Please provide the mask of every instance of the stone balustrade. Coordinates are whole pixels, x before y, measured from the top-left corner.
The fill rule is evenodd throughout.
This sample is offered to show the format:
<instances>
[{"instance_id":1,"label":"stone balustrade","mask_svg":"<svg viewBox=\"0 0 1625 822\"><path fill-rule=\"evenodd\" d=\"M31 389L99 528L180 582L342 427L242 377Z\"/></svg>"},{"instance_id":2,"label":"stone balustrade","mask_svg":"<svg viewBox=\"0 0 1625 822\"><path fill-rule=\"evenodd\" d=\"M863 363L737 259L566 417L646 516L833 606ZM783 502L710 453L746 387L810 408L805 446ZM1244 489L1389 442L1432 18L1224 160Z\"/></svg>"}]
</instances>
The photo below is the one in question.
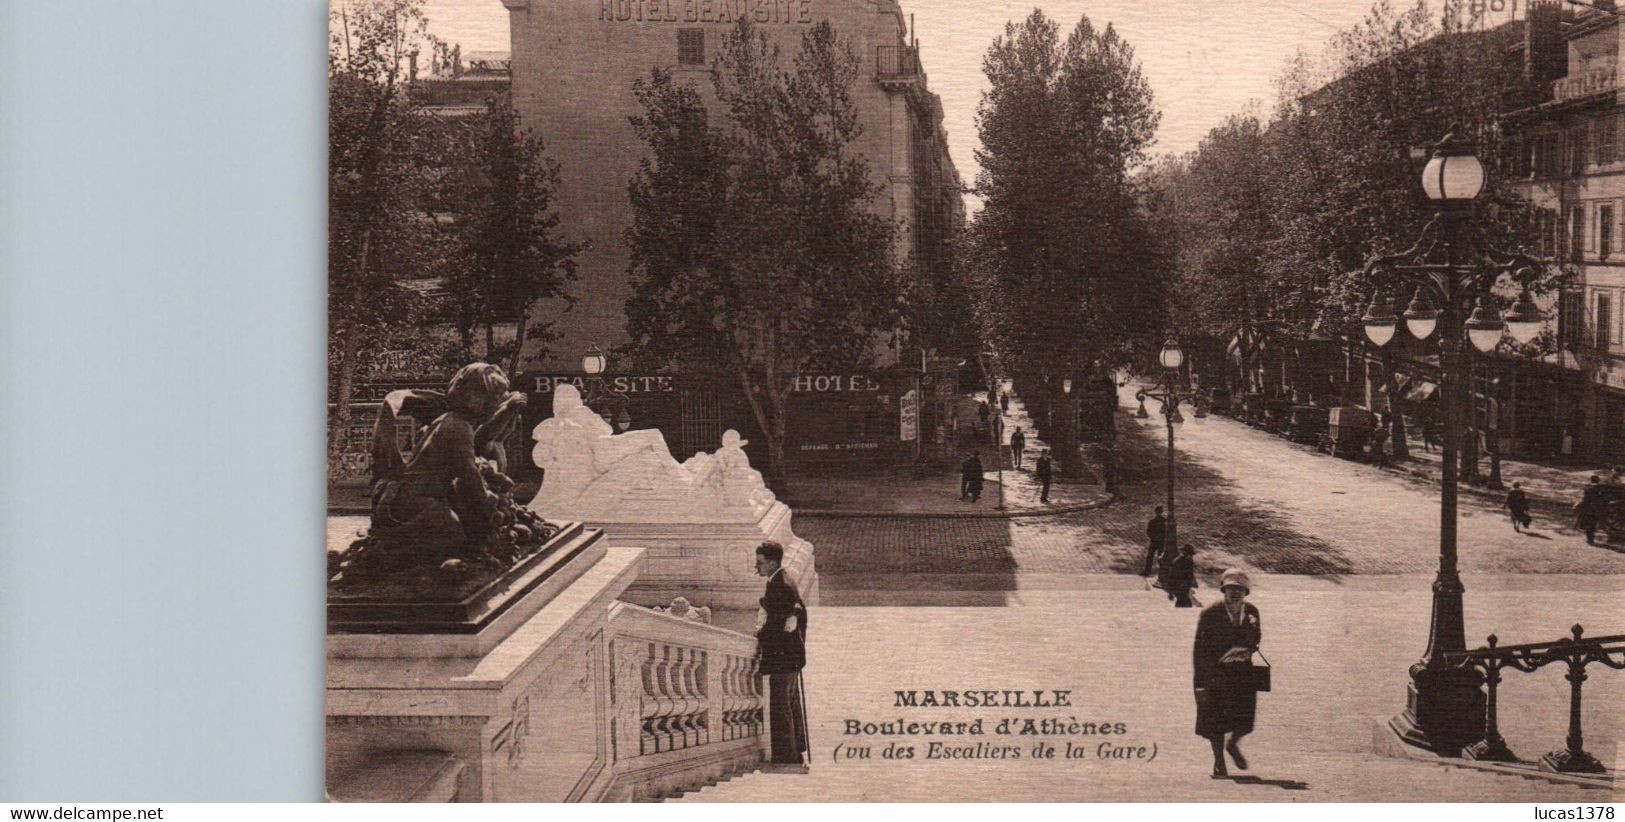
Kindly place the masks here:
<instances>
[{"instance_id":1,"label":"stone balustrade","mask_svg":"<svg viewBox=\"0 0 1625 822\"><path fill-rule=\"evenodd\" d=\"M649 799L691 788L708 781L753 768L762 758L765 702L756 668L754 639L746 635L622 602L611 607L609 622L611 671L611 735L617 774L615 799Z\"/></svg>"}]
</instances>

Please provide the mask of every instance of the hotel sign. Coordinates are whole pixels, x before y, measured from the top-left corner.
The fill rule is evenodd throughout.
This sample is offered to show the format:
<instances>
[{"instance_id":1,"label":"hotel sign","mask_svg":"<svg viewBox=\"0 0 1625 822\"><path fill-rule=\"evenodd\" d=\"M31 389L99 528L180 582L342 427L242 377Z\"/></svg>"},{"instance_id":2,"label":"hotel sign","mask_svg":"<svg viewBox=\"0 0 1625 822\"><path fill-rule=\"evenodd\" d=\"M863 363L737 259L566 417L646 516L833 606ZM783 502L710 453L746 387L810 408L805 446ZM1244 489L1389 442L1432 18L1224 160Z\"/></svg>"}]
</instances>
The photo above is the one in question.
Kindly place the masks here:
<instances>
[{"instance_id":1,"label":"hotel sign","mask_svg":"<svg viewBox=\"0 0 1625 822\"><path fill-rule=\"evenodd\" d=\"M813 24L812 0L599 0L601 22L722 23L732 23L740 19L763 24Z\"/></svg>"},{"instance_id":2,"label":"hotel sign","mask_svg":"<svg viewBox=\"0 0 1625 822\"><path fill-rule=\"evenodd\" d=\"M605 388L623 394L646 394L671 393L676 390L672 375L623 375L607 376L601 378ZM583 391L589 388L593 379L578 375L537 375L526 377L532 386L531 393L544 394L551 394L556 386L563 384L570 384Z\"/></svg>"}]
</instances>

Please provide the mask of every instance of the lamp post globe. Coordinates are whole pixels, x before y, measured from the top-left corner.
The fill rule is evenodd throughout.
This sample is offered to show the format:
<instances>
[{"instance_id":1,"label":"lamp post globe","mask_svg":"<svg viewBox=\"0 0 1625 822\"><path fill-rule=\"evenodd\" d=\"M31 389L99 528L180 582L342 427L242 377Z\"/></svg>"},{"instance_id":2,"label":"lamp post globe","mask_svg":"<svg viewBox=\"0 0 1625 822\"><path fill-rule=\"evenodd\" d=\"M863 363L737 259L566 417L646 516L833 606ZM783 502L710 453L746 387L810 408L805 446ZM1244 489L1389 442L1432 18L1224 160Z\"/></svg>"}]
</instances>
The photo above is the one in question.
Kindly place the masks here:
<instances>
[{"instance_id":1,"label":"lamp post globe","mask_svg":"<svg viewBox=\"0 0 1625 822\"><path fill-rule=\"evenodd\" d=\"M1475 348L1484 353L1488 353L1494 350L1498 344L1506 327L1500 316L1499 312L1490 305L1486 297L1480 296L1474 310L1465 325L1469 339Z\"/></svg>"},{"instance_id":2,"label":"lamp post globe","mask_svg":"<svg viewBox=\"0 0 1625 822\"><path fill-rule=\"evenodd\" d=\"M607 364L607 359L603 352L596 344L591 344L582 359L582 369L588 376L596 376L603 373Z\"/></svg>"},{"instance_id":3,"label":"lamp post globe","mask_svg":"<svg viewBox=\"0 0 1625 822\"><path fill-rule=\"evenodd\" d=\"M1546 318L1545 314L1535 306L1529 293L1525 291L1520 296L1513 308L1504 318L1509 334L1519 343L1528 344L1534 341L1542 331Z\"/></svg>"},{"instance_id":4,"label":"lamp post globe","mask_svg":"<svg viewBox=\"0 0 1625 822\"><path fill-rule=\"evenodd\" d=\"M1426 297L1422 288L1418 287L1404 315L1407 329L1416 340L1424 340L1431 336L1437 326L1439 312Z\"/></svg>"},{"instance_id":5,"label":"lamp post globe","mask_svg":"<svg viewBox=\"0 0 1625 822\"><path fill-rule=\"evenodd\" d=\"M1423 190L1429 199L1442 205L1462 205L1476 199L1486 187L1487 175L1482 162L1476 157L1473 145L1455 136L1458 129L1453 129L1435 148L1421 176Z\"/></svg>"},{"instance_id":6,"label":"lamp post globe","mask_svg":"<svg viewBox=\"0 0 1625 822\"><path fill-rule=\"evenodd\" d=\"M1366 335L1373 345L1379 348L1384 347L1395 335L1397 320L1391 301L1374 296L1362 318L1362 322Z\"/></svg>"},{"instance_id":7,"label":"lamp post globe","mask_svg":"<svg viewBox=\"0 0 1625 822\"><path fill-rule=\"evenodd\" d=\"M1159 363L1163 368L1171 371L1179 369L1183 364L1183 354L1176 339L1168 337L1159 353Z\"/></svg>"}]
</instances>

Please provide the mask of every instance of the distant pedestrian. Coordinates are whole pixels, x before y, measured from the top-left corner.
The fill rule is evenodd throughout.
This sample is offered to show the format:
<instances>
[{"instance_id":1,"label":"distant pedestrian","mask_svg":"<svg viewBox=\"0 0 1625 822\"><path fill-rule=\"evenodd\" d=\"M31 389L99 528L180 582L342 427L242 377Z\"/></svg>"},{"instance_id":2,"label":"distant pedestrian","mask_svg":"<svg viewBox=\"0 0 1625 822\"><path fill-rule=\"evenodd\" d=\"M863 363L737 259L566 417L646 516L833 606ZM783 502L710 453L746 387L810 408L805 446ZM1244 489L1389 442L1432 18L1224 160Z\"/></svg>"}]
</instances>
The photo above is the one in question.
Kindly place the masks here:
<instances>
[{"instance_id":1,"label":"distant pedestrian","mask_svg":"<svg viewBox=\"0 0 1625 822\"><path fill-rule=\"evenodd\" d=\"M1188 608L1194 605L1192 590L1198 587L1194 567L1194 546L1186 543L1171 563L1168 577L1167 590L1178 608Z\"/></svg>"},{"instance_id":2,"label":"distant pedestrian","mask_svg":"<svg viewBox=\"0 0 1625 822\"><path fill-rule=\"evenodd\" d=\"M984 469L978 453L972 452L966 472L967 492L972 503L978 502L983 488L984 481L983 477Z\"/></svg>"},{"instance_id":3,"label":"distant pedestrian","mask_svg":"<svg viewBox=\"0 0 1625 822\"><path fill-rule=\"evenodd\" d=\"M1053 475L1052 465L1048 450L1044 450L1040 453L1035 465L1034 475L1041 485L1041 494L1040 501L1048 504Z\"/></svg>"},{"instance_id":4,"label":"distant pedestrian","mask_svg":"<svg viewBox=\"0 0 1625 822\"><path fill-rule=\"evenodd\" d=\"M1373 428L1369 451L1372 462L1380 466L1386 466L1388 462L1385 446L1390 433L1390 423L1386 414L1378 414Z\"/></svg>"},{"instance_id":5,"label":"distant pedestrian","mask_svg":"<svg viewBox=\"0 0 1625 822\"><path fill-rule=\"evenodd\" d=\"M1012 434L1010 440L1010 445L1014 468L1020 470L1025 443L1025 437L1019 425Z\"/></svg>"},{"instance_id":6,"label":"distant pedestrian","mask_svg":"<svg viewBox=\"0 0 1625 822\"><path fill-rule=\"evenodd\" d=\"M1585 532L1588 544L1595 545L1595 535L1601 521L1607 501L1607 490L1602 484L1600 475L1593 475L1576 508L1578 527Z\"/></svg>"},{"instance_id":7,"label":"distant pedestrian","mask_svg":"<svg viewBox=\"0 0 1625 822\"><path fill-rule=\"evenodd\" d=\"M968 452L962 459L960 467L961 472L960 499L965 500L969 498L969 490L971 481L974 471L972 461L972 455Z\"/></svg>"},{"instance_id":8,"label":"distant pedestrian","mask_svg":"<svg viewBox=\"0 0 1625 822\"><path fill-rule=\"evenodd\" d=\"M1212 778L1219 779L1229 777L1223 753L1228 752L1238 769L1247 770L1248 764L1239 747L1239 740L1254 730L1258 694L1250 676L1251 656L1258 651L1261 635L1261 621L1258 609L1245 601L1250 585L1247 575L1239 569L1224 571L1220 585L1223 599L1203 610L1198 623L1193 651L1194 687L1197 708L1196 733L1210 741L1213 757Z\"/></svg>"},{"instance_id":9,"label":"distant pedestrian","mask_svg":"<svg viewBox=\"0 0 1625 822\"><path fill-rule=\"evenodd\" d=\"M1431 453L1435 445L1440 445L1442 450L1442 437L1437 423L1431 415L1422 419L1421 424L1421 434L1425 452Z\"/></svg>"},{"instance_id":10,"label":"distant pedestrian","mask_svg":"<svg viewBox=\"0 0 1625 822\"><path fill-rule=\"evenodd\" d=\"M1146 528L1148 547L1141 574L1142 578L1152 576L1153 568L1164 549L1166 530L1166 519L1163 506L1156 506L1154 515L1148 522Z\"/></svg>"},{"instance_id":11,"label":"distant pedestrian","mask_svg":"<svg viewBox=\"0 0 1625 822\"><path fill-rule=\"evenodd\" d=\"M1007 414L1009 410L1010 400L1009 392L1000 391L1000 401L1001 411Z\"/></svg>"},{"instance_id":12,"label":"distant pedestrian","mask_svg":"<svg viewBox=\"0 0 1625 822\"><path fill-rule=\"evenodd\" d=\"M1505 507L1509 510L1510 516L1515 532L1520 532L1524 528L1528 528L1532 523L1532 518L1530 514L1530 502L1526 493L1522 490L1520 482L1514 482L1512 488L1508 493L1505 502Z\"/></svg>"}]
</instances>

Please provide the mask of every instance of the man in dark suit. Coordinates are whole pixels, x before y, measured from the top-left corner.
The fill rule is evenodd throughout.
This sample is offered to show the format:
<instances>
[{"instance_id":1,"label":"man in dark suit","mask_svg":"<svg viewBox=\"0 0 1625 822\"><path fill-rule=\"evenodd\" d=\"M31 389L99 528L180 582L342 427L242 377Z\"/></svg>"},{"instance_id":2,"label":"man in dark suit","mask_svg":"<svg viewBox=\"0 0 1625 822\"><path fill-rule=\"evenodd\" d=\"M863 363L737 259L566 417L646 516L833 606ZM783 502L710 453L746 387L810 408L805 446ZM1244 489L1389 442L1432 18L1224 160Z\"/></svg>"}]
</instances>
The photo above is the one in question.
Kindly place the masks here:
<instances>
[{"instance_id":1,"label":"man in dark suit","mask_svg":"<svg viewBox=\"0 0 1625 822\"><path fill-rule=\"evenodd\" d=\"M761 544L756 551L756 572L767 579L758 620L759 673L768 678L771 763L803 769L808 761L805 756L809 751L801 671L805 664L806 609L794 585L782 568L784 549L778 542L769 541Z\"/></svg>"},{"instance_id":2,"label":"man in dark suit","mask_svg":"<svg viewBox=\"0 0 1625 822\"><path fill-rule=\"evenodd\" d=\"M1151 576L1153 569L1164 550L1164 545L1166 529L1166 519L1163 506L1156 506L1154 515L1147 523L1148 550L1145 558L1141 575L1145 577Z\"/></svg>"},{"instance_id":3,"label":"man in dark suit","mask_svg":"<svg viewBox=\"0 0 1625 822\"><path fill-rule=\"evenodd\" d=\"M1034 475L1041 485L1041 502L1048 503L1053 477L1053 469L1048 450L1041 451L1035 465Z\"/></svg>"}]
</instances>

